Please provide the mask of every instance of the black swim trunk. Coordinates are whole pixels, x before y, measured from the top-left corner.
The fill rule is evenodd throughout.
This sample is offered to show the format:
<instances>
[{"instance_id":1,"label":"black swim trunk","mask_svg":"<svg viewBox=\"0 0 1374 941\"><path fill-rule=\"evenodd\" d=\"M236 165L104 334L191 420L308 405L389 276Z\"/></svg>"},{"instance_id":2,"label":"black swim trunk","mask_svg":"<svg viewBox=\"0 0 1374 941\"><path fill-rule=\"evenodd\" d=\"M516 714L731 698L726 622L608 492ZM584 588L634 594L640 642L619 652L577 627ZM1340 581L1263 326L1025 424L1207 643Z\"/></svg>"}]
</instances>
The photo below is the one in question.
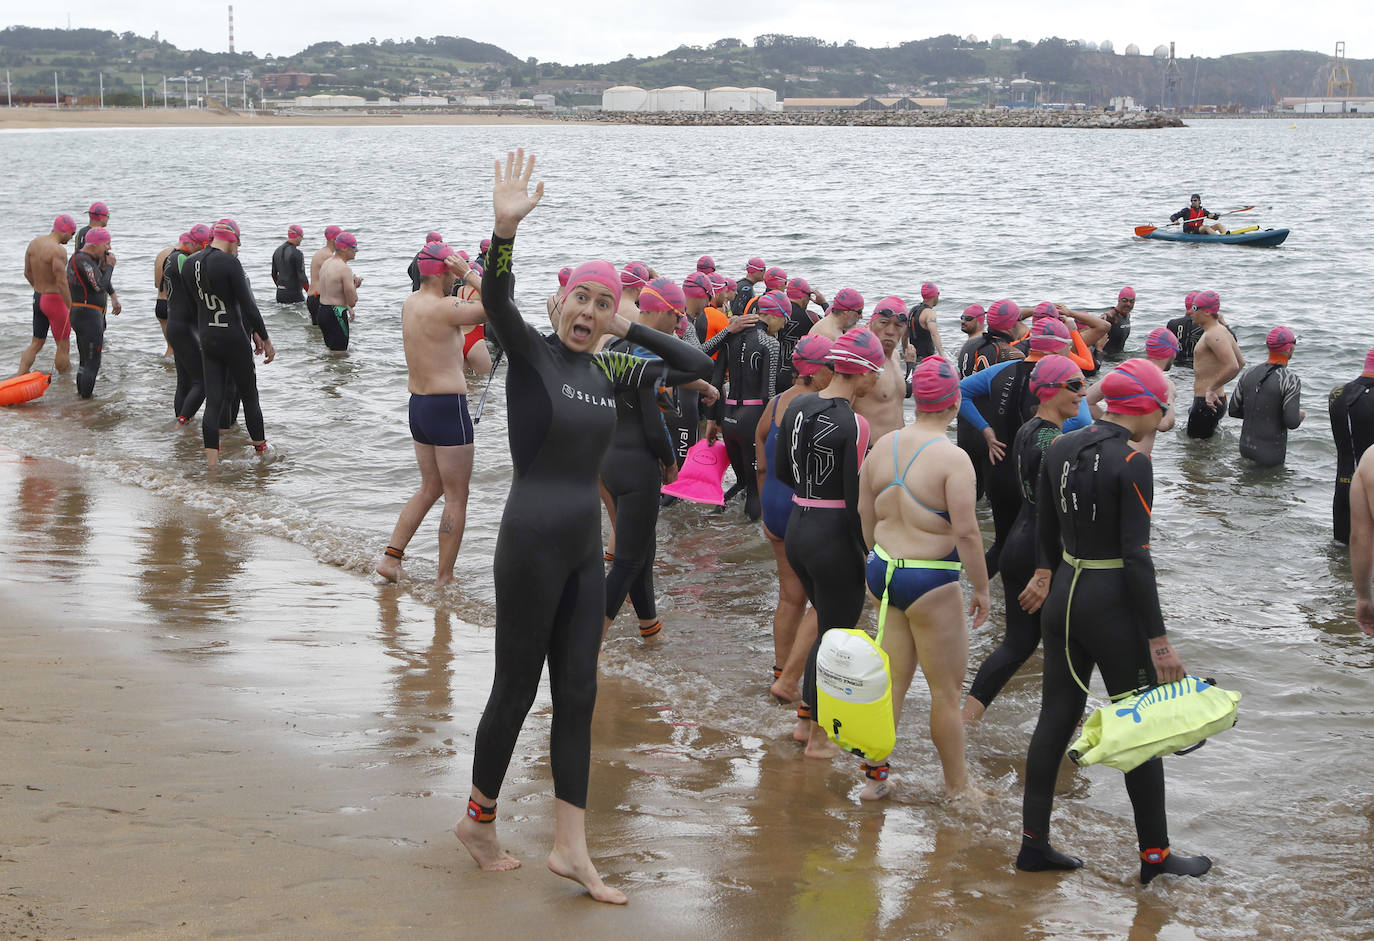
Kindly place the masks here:
<instances>
[{"instance_id":1,"label":"black swim trunk","mask_svg":"<svg viewBox=\"0 0 1374 941\"><path fill-rule=\"evenodd\" d=\"M474 440L474 426L468 411L466 396L457 394L427 395L411 394L409 402L409 425L413 439L420 444L442 447L472 444Z\"/></svg>"},{"instance_id":2,"label":"black swim trunk","mask_svg":"<svg viewBox=\"0 0 1374 941\"><path fill-rule=\"evenodd\" d=\"M32 313L33 317L32 332L35 339L46 340L49 334L50 322L41 309L40 304L41 293L33 291Z\"/></svg>"},{"instance_id":3,"label":"black swim trunk","mask_svg":"<svg viewBox=\"0 0 1374 941\"><path fill-rule=\"evenodd\" d=\"M318 314L318 325L321 330L325 344L331 351L347 351L350 335L349 310L346 306L320 304Z\"/></svg>"},{"instance_id":4,"label":"black swim trunk","mask_svg":"<svg viewBox=\"0 0 1374 941\"><path fill-rule=\"evenodd\" d=\"M313 326L318 323L319 300L319 295L312 293L307 296L306 301L307 309L310 315L310 321Z\"/></svg>"},{"instance_id":5,"label":"black swim trunk","mask_svg":"<svg viewBox=\"0 0 1374 941\"><path fill-rule=\"evenodd\" d=\"M1226 396L1222 395L1215 408L1209 405L1205 397L1196 397L1190 410L1186 430L1189 438L1206 439L1212 437L1220 421L1226 415Z\"/></svg>"},{"instance_id":6,"label":"black swim trunk","mask_svg":"<svg viewBox=\"0 0 1374 941\"><path fill-rule=\"evenodd\" d=\"M165 322L168 318L168 300L164 298L155 300L155 315L157 319Z\"/></svg>"}]
</instances>

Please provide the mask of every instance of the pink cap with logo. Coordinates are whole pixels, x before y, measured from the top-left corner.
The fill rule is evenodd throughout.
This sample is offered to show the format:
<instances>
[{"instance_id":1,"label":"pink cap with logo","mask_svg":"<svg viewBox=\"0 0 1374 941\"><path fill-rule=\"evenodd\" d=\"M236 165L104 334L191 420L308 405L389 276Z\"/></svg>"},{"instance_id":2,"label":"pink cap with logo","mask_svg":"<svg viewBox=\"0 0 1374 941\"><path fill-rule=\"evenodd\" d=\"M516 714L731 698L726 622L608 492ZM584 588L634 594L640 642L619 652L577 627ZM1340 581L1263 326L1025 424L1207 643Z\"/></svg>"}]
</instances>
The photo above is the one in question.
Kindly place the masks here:
<instances>
[{"instance_id":1,"label":"pink cap with logo","mask_svg":"<svg viewBox=\"0 0 1374 941\"><path fill-rule=\"evenodd\" d=\"M579 285L591 283L602 285L611 292L614 306L618 307L621 297L621 286L620 274L612 264L604 260L594 260L578 265L570 274L561 298L566 299Z\"/></svg>"},{"instance_id":2,"label":"pink cap with logo","mask_svg":"<svg viewBox=\"0 0 1374 941\"><path fill-rule=\"evenodd\" d=\"M1058 319L1050 317L1043 317L1033 324L1030 333L1030 348L1032 352L1051 353L1060 352L1071 340L1068 329Z\"/></svg>"},{"instance_id":3,"label":"pink cap with logo","mask_svg":"<svg viewBox=\"0 0 1374 941\"><path fill-rule=\"evenodd\" d=\"M1128 299L1133 300L1136 298L1136 293L1132 286L1125 286L1119 291L1118 300Z\"/></svg>"},{"instance_id":4,"label":"pink cap with logo","mask_svg":"<svg viewBox=\"0 0 1374 941\"><path fill-rule=\"evenodd\" d=\"M1008 299L1001 299L996 301L987 309L986 318L988 327L996 331L1007 333L1011 333L1020 319L1020 308L1016 303Z\"/></svg>"},{"instance_id":5,"label":"pink cap with logo","mask_svg":"<svg viewBox=\"0 0 1374 941\"><path fill-rule=\"evenodd\" d=\"M881 370L885 361L884 351L876 335L865 328L857 327L848 331L835 341L826 359L838 374L857 375Z\"/></svg>"},{"instance_id":6,"label":"pink cap with logo","mask_svg":"<svg viewBox=\"0 0 1374 941\"><path fill-rule=\"evenodd\" d=\"M1035 364L1028 381L1029 390L1041 401L1047 401L1060 391L1066 382L1080 374L1080 369L1073 361L1063 355L1048 355Z\"/></svg>"},{"instance_id":7,"label":"pink cap with logo","mask_svg":"<svg viewBox=\"0 0 1374 941\"><path fill-rule=\"evenodd\" d=\"M682 287L686 298L699 299L709 298L712 291L709 276L702 272L695 271L686 277L682 283Z\"/></svg>"},{"instance_id":8,"label":"pink cap with logo","mask_svg":"<svg viewBox=\"0 0 1374 941\"><path fill-rule=\"evenodd\" d=\"M806 299L811 295L811 288L808 282L804 278L794 277L788 281L786 288L786 295L789 299L798 301Z\"/></svg>"},{"instance_id":9,"label":"pink cap with logo","mask_svg":"<svg viewBox=\"0 0 1374 941\"><path fill-rule=\"evenodd\" d=\"M455 255L455 251L441 241L431 241L426 244L417 255L417 265L419 272L422 276L432 276L442 274L446 269L445 259Z\"/></svg>"},{"instance_id":10,"label":"pink cap with logo","mask_svg":"<svg viewBox=\"0 0 1374 941\"><path fill-rule=\"evenodd\" d=\"M1276 326L1266 336L1266 346L1270 352L1279 353L1290 353L1296 345L1297 338L1293 330L1286 326Z\"/></svg>"},{"instance_id":11,"label":"pink cap with logo","mask_svg":"<svg viewBox=\"0 0 1374 941\"><path fill-rule=\"evenodd\" d=\"M188 232L194 242L204 246L212 240L212 234L210 226L203 224L196 224Z\"/></svg>"},{"instance_id":12,"label":"pink cap with logo","mask_svg":"<svg viewBox=\"0 0 1374 941\"><path fill-rule=\"evenodd\" d=\"M211 234L213 240L231 243L240 243L241 237L239 226L233 219L225 218L220 220L211 227Z\"/></svg>"},{"instance_id":13,"label":"pink cap with logo","mask_svg":"<svg viewBox=\"0 0 1374 941\"><path fill-rule=\"evenodd\" d=\"M287 239L303 237L303 230L301 226L296 224L292 224L288 226L287 233Z\"/></svg>"},{"instance_id":14,"label":"pink cap with logo","mask_svg":"<svg viewBox=\"0 0 1374 941\"><path fill-rule=\"evenodd\" d=\"M426 234L425 240L426 244L433 243L443 243L443 236L438 231L431 231Z\"/></svg>"},{"instance_id":15,"label":"pink cap with logo","mask_svg":"<svg viewBox=\"0 0 1374 941\"><path fill-rule=\"evenodd\" d=\"M937 285L929 281L922 284L920 291L923 300L930 300L939 297L939 289Z\"/></svg>"},{"instance_id":16,"label":"pink cap with logo","mask_svg":"<svg viewBox=\"0 0 1374 941\"><path fill-rule=\"evenodd\" d=\"M329 225L324 231L324 236L326 241L334 241L337 236L343 231L341 227L337 225Z\"/></svg>"},{"instance_id":17,"label":"pink cap with logo","mask_svg":"<svg viewBox=\"0 0 1374 941\"><path fill-rule=\"evenodd\" d=\"M335 239L335 245L336 249L341 248L352 249L356 250L358 246L357 238L351 233L347 232L341 232Z\"/></svg>"},{"instance_id":18,"label":"pink cap with logo","mask_svg":"<svg viewBox=\"0 0 1374 941\"><path fill-rule=\"evenodd\" d=\"M748 260L746 264L746 271L757 273L763 272L767 269L763 260L757 257L753 257Z\"/></svg>"},{"instance_id":19,"label":"pink cap with logo","mask_svg":"<svg viewBox=\"0 0 1374 941\"><path fill-rule=\"evenodd\" d=\"M106 204L101 201L97 201L92 203L88 210L88 215L95 217L108 217L109 210Z\"/></svg>"},{"instance_id":20,"label":"pink cap with logo","mask_svg":"<svg viewBox=\"0 0 1374 941\"><path fill-rule=\"evenodd\" d=\"M1147 359L1136 358L1124 362L1102 380L1101 387L1106 403L1106 412L1131 415L1147 414L1167 404L1168 392L1167 381L1159 367Z\"/></svg>"},{"instance_id":21,"label":"pink cap with logo","mask_svg":"<svg viewBox=\"0 0 1374 941\"><path fill-rule=\"evenodd\" d=\"M74 218L68 214L59 214L54 220L52 227L52 231L64 233L74 233L77 228Z\"/></svg>"},{"instance_id":22,"label":"pink cap with logo","mask_svg":"<svg viewBox=\"0 0 1374 941\"><path fill-rule=\"evenodd\" d=\"M759 316L786 317L791 313L791 305L782 291L770 291L763 295L756 304L756 310Z\"/></svg>"},{"instance_id":23,"label":"pink cap with logo","mask_svg":"<svg viewBox=\"0 0 1374 941\"><path fill-rule=\"evenodd\" d=\"M716 265L712 257L708 255L703 255L698 260L696 264L696 270L710 273L716 271Z\"/></svg>"},{"instance_id":24,"label":"pink cap with logo","mask_svg":"<svg viewBox=\"0 0 1374 941\"><path fill-rule=\"evenodd\" d=\"M770 290L781 290L785 288L788 279L785 270L779 267L775 266L766 270L764 274L764 282L766 287Z\"/></svg>"},{"instance_id":25,"label":"pink cap with logo","mask_svg":"<svg viewBox=\"0 0 1374 941\"><path fill-rule=\"evenodd\" d=\"M639 307L641 311L653 313L682 310L685 306L685 298L682 288L675 282L667 278L657 278L646 284L639 297Z\"/></svg>"},{"instance_id":26,"label":"pink cap with logo","mask_svg":"<svg viewBox=\"0 0 1374 941\"><path fill-rule=\"evenodd\" d=\"M956 369L943 357L931 355L920 362L912 374L912 393L918 412L941 412L956 406L960 399L959 375Z\"/></svg>"},{"instance_id":27,"label":"pink cap with logo","mask_svg":"<svg viewBox=\"0 0 1374 941\"><path fill-rule=\"evenodd\" d=\"M1145 342L1145 350L1148 358L1164 360L1176 355L1181 349L1178 339L1173 332L1166 327L1158 327L1151 331Z\"/></svg>"},{"instance_id":28,"label":"pink cap with logo","mask_svg":"<svg viewBox=\"0 0 1374 941\"><path fill-rule=\"evenodd\" d=\"M961 315L961 319L982 322L986 321L986 312L981 305L975 303L967 306Z\"/></svg>"},{"instance_id":29,"label":"pink cap with logo","mask_svg":"<svg viewBox=\"0 0 1374 941\"><path fill-rule=\"evenodd\" d=\"M558 274L558 279L560 286L566 286L568 279L571 274L573 269L569 266L562 267Z\"/></svg>"},{"instance_id":30,"label":"pink cap with logo","mask_svg":"<svg viewBox=\"0 0 1374 941\"><path fill-rule=\"evenodd\" d=\"M831 311L840 310L862 312L865 302L863 297L857 290L850 288L844 288L837 292L831 304Z\"/></svg>"},{"instance_id":31,"label":"pink cap with logo","mask_svg":"<svg viewBox=\"0 0 1374 941\"><path fill-rule=\"evenodd\" d=\"M91 227L87 231L83 244L92 245L109 244L111 241L111 236L107 229L100 227Z\"/></svg>"},{"instance_id":32,"label":"pink cap with logo","mask_svg":"<svg viewBox=\"0 0 1374 941\"><path fill-rule=\"evenodd\" d=\"M1219 312L1220 302L1219 296L1216 292L1209 290L1205 290L1196 293L1193 297L1192 302L1192 306L1197 309L1206 312L1215 314Z\"/></svg>"},{"instance_id":33,"label":"pink cap with logo","mask_svg":"<svg viewBox=\"0 0 1374 941\"><path fill-rule=\"evenodd\" d=\"M818 334L807 334L799 340L792 354L792 363L799 375L808 376L830 365L827 359L834 343L828 338Z\"/></svg>"}]
</instances>

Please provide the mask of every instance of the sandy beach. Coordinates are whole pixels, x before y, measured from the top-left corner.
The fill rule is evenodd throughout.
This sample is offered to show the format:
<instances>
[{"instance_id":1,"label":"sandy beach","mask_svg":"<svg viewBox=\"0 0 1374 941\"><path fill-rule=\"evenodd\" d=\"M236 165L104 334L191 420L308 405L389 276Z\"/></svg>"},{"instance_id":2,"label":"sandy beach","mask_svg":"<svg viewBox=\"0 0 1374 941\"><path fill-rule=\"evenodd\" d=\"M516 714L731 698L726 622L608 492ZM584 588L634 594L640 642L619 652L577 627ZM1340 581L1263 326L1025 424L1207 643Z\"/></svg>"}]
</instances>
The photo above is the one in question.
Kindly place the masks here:
<instances>
[{"instance_id":1,"label":"sandy beach","mask_svg":"<svg viewBox=\"0 0 1374 941\"><path fill-rule=\"evenodd\" d=\"M121 127L284 127L388 125L441 125L488 126L563 123L532 110L528 115L424 112L409 112L357 114L341 113L337 110L322 114L278 114L223 113L206 109L168 108L105 108L0 108L0 130Z\"/></svg>"}]
</instances>

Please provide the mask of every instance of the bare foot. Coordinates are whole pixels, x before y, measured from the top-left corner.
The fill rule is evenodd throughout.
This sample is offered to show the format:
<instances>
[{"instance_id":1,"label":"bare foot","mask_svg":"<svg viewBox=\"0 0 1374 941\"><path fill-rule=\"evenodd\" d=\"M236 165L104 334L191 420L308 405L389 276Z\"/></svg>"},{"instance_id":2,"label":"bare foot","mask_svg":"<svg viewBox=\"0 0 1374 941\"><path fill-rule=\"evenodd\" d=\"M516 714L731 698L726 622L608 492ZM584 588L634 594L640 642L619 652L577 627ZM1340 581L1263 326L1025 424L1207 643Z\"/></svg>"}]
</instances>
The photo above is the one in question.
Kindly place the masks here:
<instances>
[{"instance_id":1,"label":"bare foot","mask_svg":"<svg viewBox=\"0 0 1374 941\"><path fill-rule=\"evenodd\" d=\"M483 871L508 871L521 867L521 862L508 854L501 848L497 839L494 824L490 823L479 823L464 815L454 827L454 833Z\"/></svg>"},{"instance_id":2,"label":"bare foot","mask_svg":"<svg viewBox=\"0 0 1374 941\"><path fill-rule=\"evenodd\" d=\"M792 736L794 740L803 743L809 742L810 738L810 727L811 723L808 720L798 719L793 731Z\"/></svg>"},{"instance_id":3,"label":"bare foot","mask_svg":"<svg viewBox=\"0 0 1374 941\"><path fill-rule=\"evenodd\" d=\"M548 869L557 875L576 882L583 886L593 899L610 904L623 905L629 900L622 892L604 884L588 856L583 856L575 860L565 855L563 850L556 847L547 858Z\"/></svg>"},{"instance_id":4,"label":"bare foot","mask_svg":"<svg viewBox=\"0 0 1374 941\"><path fill-rule=\"evenodd\" d=\"M843 754L842 750L829 739L819 725L813 724L804 754L806 758L830 760Z\"/></svg>"},{"instance_id":5,"label":"bare foot","mask_svg":"<svg viewBox=\"0 0 1374 941\"><path fill-rule=\"evenodd\" d=\"M875 801L884 799L892 795L895 791L895 780L890 777L885 780L877 780L867 779L865 787L859 796L862 801Z\"/></svg>"},{"instance_id":6,"label":"bare foot","mask_svg":"<svg viewBox=\"0 0 1374 941\"><path fill-rule=\"evenodd\" d=\"M436 588L443 588L454 581L455 577L453 573L451 571L445 575L437 576L434 584Z\"/></svg>"},{"instance_id":7,"label":"bare foot","mask_svg":"<svg viewBox=\"0 0 1374 941\"><path fill-rule=\"evenodd\" d=\"M388 581L395 582L404 574L402 569L400 560L384 555L382 559L376 567L375 572Z\"/></svg>"},{"instance_id":8,"label":"bare foot","mask_svg":"<svg viewBox=\"0 0 1374 941\"><path fill-rule=\"evenodd\" d=\"M957 791L947 792L946 798L952 805L962 808L978 808L989 799L989 794L970 784Z\"/></svg>"},{"instance_id":9,"label":"bare foot","mask_svg":"<svg viewBox=\"0 0 1374 941\"><path fill-rule=\"evenodd\" d=\"M791 704L801 700L799 686L795 683L786 683L780 678L770 686L770 694L784 704Z\"/></svg>"},{"instance_id":10,"label":"bare foot","mask_svg":"<svg viewBox=\"0 0 1374 941\"><path fill-rule=\"evenodd\" d=\"M961 718L966 729L971 729L977 727L985 713L986 707L979 701L971 697L967 697L962 705Z\"/></svg>"}]
</instances>

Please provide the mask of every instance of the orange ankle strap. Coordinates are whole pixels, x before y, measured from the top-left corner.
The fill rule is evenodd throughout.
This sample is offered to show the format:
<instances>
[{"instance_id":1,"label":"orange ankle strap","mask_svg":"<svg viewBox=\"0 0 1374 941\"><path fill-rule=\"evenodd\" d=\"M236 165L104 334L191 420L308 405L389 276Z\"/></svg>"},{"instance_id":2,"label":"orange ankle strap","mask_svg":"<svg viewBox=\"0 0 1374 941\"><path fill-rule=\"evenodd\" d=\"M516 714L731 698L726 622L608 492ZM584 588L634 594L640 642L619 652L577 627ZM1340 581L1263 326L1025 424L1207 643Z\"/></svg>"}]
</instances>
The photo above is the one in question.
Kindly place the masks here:
<instances>
[{"instance_id":1,"label":"orange ankle strap","mask_svg":"<svg viewBox=\"0 0 1374 941\"><path fill-rule=\"evenodd\" d=\"M1170 854L1170 850L1168 846L1163 848L1153 848L1141 850L1139 855L1143 861L1157 864L1163 862Z\"/></svg>"},{"instance_id":2,"label":"orange ankle strap","mask_svg":"<svg viewBox=\"0 0 1374 941\"><path fill-rule=\"evenodd\" d=\"M469 799L466 812L468 817L478 823L489 823L495 820L496 813L496 805L494 804L488 807L478 804L474 799Z\"/></svg>"}]
</instances>

